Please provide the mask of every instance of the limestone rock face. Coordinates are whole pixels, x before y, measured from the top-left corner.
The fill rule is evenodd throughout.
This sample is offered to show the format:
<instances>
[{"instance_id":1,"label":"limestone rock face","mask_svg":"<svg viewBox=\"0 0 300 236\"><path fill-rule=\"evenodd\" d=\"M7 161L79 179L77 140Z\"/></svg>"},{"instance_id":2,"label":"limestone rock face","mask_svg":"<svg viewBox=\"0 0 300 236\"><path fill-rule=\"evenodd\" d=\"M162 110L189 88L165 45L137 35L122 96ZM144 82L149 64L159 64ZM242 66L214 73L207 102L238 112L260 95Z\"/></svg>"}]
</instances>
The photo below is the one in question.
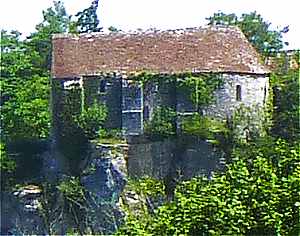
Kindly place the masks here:
<instances>
[{"instance_id":1,"label":"limestone rock face","mask_svg":"<svg viewBox=\"0 0 300 236\"><path fill-rule=\"evenodd\" d=\"M90 158L88 162L87 166L83 172L84 173L81 179L81 183L85 188L99 203L108 201L112 202L116 202L126 183L126 163L122 147L107 145L100 145L93 148Z\"/></svg>"},{"instance_id":2,"label":"limestone rock face","mask_svg":"<svg viewBox=\"0 0 300 236\"><path fill-rule=\"evenodd\" d=\"M126 163L124 155L124 147L108 145L93 146L91 155L81 178L81 182L87 193L86 200L89 220L91 223L92 227L95 232L100 232L106 234L110 234L116 231L122 220L124 215L123 211L119 208L118 203L121 194L125 186L127 173L126 168Z\"/></svg>"},{"instance_id":3,"label":"limestone rock face","mask_svg":"<svg viewBox=\"0 0 300 236\"><path fill-rule=\"evenodd\" d=\"M45 180L39 184L42 188L34 184L24 186L13 192L1 192L1 235L11 234L16 235L43 235L47 234L54 235L64 235L73 230L78 230L73 233L113 235L126 217L126 209L130 209L138 214L148 210L153 211L165 201L172 199L172 193L179 178L184 179L199 175L209 175L220 166L220 157L211 144L196 139L187 140L186 137L179 140L165 140L149 143L132 140L126 144L107 144L91 143L84 158L79 163L80 174L74 177L69 174L71 167L64 156L55 150L47 151L40 155L41 161L41 179ZM145 196L127 186L127 176L140 178L144 175L162 180L167 186L166 196L159 196L155 198ZM61 183L69 180L69 177L73 177L79 184L83 194L70 200L67 194L59 188ZM36 179L32 177L29 181L33 184ZM71 191L74 189L71 184Z\"/></svg>"},{"instance_id":4,"label":"limestone rock face","mask_svg":"<svg viewBox=\"0 0 300 236\"><path fill-rule=\"evenodd\" d=\"M10 192L1 192L1 235L6 235L10 234L17 235L30 235L34 234L37 235L41 235L46 234L46 228L42 216L39 211L41 204L40 198L43 191L37 186L32 185L28 185L21 188L19 190L12 193Z\"/></svg>"}]
</instances>

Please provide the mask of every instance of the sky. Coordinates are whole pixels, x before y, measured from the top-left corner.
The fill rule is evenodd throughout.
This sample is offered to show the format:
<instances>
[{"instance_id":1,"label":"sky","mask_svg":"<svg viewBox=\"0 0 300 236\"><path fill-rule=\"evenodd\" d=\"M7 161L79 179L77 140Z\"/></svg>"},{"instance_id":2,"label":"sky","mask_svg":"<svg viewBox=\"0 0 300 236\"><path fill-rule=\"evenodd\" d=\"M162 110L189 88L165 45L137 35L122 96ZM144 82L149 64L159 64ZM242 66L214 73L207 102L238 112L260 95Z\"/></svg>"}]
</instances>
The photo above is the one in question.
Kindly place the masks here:
<instances>
[{"instance_id":1,"label":"sky","mask_svg":"<svg viewBox=\"0 0 300 236\"><path fill-rule=\"evenodd\" d=\"M270 22L275 29L289 25L290 31L285 35L284 40L288 41L290 45L285 49L300 49L300 2L297 0L100 0L98 14L101 26L106 30L109 26L113 26L124 31L153 28L162 29L173 29L195 27L203 26L207 23L205 18L213 15L214 12L234 13L238 15L256 10L266 21ZM25 36L34 31L36 25L42 21L42 10L46 9L52 5L52 0L1 0L0 7L0 25L1 29L10 30L15 29L23 33ZM73 15L82 10L90 6L91 0L63 0L68 14Z\"/></svg>"}]
</instances>

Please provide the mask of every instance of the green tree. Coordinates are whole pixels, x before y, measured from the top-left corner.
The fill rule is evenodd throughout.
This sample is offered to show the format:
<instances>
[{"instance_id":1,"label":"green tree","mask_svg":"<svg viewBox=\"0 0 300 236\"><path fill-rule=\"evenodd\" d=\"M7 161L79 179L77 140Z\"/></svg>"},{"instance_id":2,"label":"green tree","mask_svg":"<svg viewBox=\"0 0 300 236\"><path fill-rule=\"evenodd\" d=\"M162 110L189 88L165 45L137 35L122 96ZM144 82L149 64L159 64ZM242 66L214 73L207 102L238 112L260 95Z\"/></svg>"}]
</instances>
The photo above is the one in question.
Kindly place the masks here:
<instances>
[{"instance_id":1,"label":"green tree","mask_svg":"<svg viewBox=\"0 0 300 236\"><path fill-rule=\"evenodd\" d=\"M49 96L49 84L48 77L42 76L45 74L43 69L35 66L34 62L38 56L37 52L28 47L25 41L20 40L20 33L14 31L10 33L2 31L1 52L1 106L1 122L2 132L1 139L12 140L16 138L43 138L47 136L49 128L50 119L48 110L49 108L48 100Z\"/></svg>"},{"instance_id":2,"label":"green tree","mask_svg":"<svg viewBox=\"0 0 300 236\"><path fill-rule=\"evenodd\" d=\"M9 140L29 138L45 138L48 136L50 127L49 102L49 82L47 77L33 76L31 79L15 87L15 93L14 97L9 99L4 105L1 112L2 123L3 133Z\"/></svg>"},{"instance_id":3,"label":"green tree","mask_svg":"<svg viewBox=\"0 0 300 236\"><path fill-rule=\"evenodd\" d=\"M240 28L247 38L257 50L257 51L266 56L272 52L277 51L283 48L284 44L287 44L287 42L283 42L283 34L289 31L288 25L282 29L275 30L271 29L271 24L263 19L261 15L255 11L247 14L242 14L242 16L238 17L234 14L226 14L222 12L214 13L214 15L210 17L206 18L209 25L232 25L237 26Z\"/></svg>"},{"instance_id":4,"label":"green tree","mask_svg":"<svg viewBox=\"0 0 300 236\"><path fill-rule=\"evenodd\" d=\"M299 93L299 73L298 69L291 69L285 74L281 73L273 74L271 78L271 82L273 89L275 97L274 102L274 112L273 116L274 118L272 130L271 130L273 135L284 138L291 141L296 141L300 139L300 126L299 122L300 118Z\"/></svg>"},{"instance_id":5,"label":"green tree","mask_svg":"<svg viewBox=\"0 0 300 236\"><path fill-rule=\"evenodd\" d=\"M233 161L228 165L225 173L215 174L210 180L200 177L180 183L176 188L174 201L164 204L153 212L146 212L144 217L140 215L135 215L134 211L128 213L127 220L118 233L129 235L135 232L145 235L298 235L299 231L300 167L298 145L291 145L281 139L265 138L256 142L237 147L232 154Z\"/></svg>"},{"instance_id":6,"label":"green tree","mask_svg":"<svg viewBox=\"0 0 300 236\"><path fill-rule=\"evenodd\" d=\"M68 15L64 6L63 2L59 1L53 1L53 6L43 11L43 21L36 26L36 31L29 36L27 44L35 51L39 54L39 60L35 60L36 66L42 68L47 72L49 72L51 63L51 52L52 48L51 43L52 35L56 33L63 33L69 31L69 27L71 23L71 16Z\"/></svg>"},{"instance_id":7,"label":"green tree","mask_svg":"<svg viewBox=\"0 0 300 236\"><path fill-rule=\"evenodd\" d=\"M20 32L14 31L9 33L5 31L1 31L1 103L2 107L1 118L1 123L3 131L2 138L11 141L17 138L44 138L48 136L50 124L49 101L50 84L49 83L51 55L51 34L65 32L68 30L70 19L66 12L62 2L58 1L53 1L54 6L49 8L43 12L44 21L36 26L36 32L32 33L26 40L20 40Z\"/></svg>"},{"instance_id":8,"label":"green tree","mask_svg":"<svg viewBox=\"0 0 300 236\"><path fill-rule=\"evenodd\" d=\"M100 32L102 28L99 27L99 20L97 14L98 4L99 0L93 0L93 1L89 7L80 12L79 12L74 16L77 17L77 23L76 21L77 30L79 33L83 33Z\"/></svg>"},{"instance_id":9,"label":"green tree","mask_svg":"<svg viewBox=\"0 0 300 236\"><path fill-rule=\"evenodd\" d=\"M92 139L97 137L97 134L99 137L99 133L104 132L104 130L103 125L107 117L107 109L105 105L104 104L100 104L95 102L93 105L83 110L81 114L76 116L75 117L75 121L84 132L87 138Z\"/></svg>"}]
</instances>

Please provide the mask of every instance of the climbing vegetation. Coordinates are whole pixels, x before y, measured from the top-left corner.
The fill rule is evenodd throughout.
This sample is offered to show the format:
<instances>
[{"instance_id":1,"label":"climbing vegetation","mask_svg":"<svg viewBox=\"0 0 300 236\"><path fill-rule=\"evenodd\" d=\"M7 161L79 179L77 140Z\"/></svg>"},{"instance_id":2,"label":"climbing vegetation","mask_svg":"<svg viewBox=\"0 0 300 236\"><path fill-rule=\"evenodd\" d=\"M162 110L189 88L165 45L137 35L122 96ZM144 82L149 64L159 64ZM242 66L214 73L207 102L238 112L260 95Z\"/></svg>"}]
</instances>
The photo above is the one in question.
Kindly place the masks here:
<instances>
[{"instance_id":1,"label":"climbing vegetation","mask_svg":"<svg viewBox=\"0 0 300 236\"><path fill-rule=\"evenodd\" d=\"M206 74L186 74L182 75L180 80L178 80L177 86L179 90L180 90L188 95L188 96L194 104L198 112L201 112L201 109L208 105L214 101L214 91L219 88L223 85L223 80L221 75L214 73L210 73Z\"/></svg>"},{"instance_id":2,"label":"climbing vegetation","mask_svg":"<svg viewBox=\"0 0 300 236\"><path fill-rule=\"evenodd\" d=\"M207 136L211 131L203 129L208 128L209 117L197 122L196 120L199 119L203 109L214 101L214 91L221 88L224 82L222 76L217 73L186 73L170 75L160 74L153 74L144 72L132 77L135 82L143 84L141 85L146 91L150 89L152 93L157 93L157 99L165 99L161 97L162 91L168 91L168 94L176 96L179 94L182 103L192 103L194 114L193 118L183 121L184 134L190 133L191 135L195 135L195 130L201 126L201 130L197 131L199 136L209 138ZM176 124L180 118L174 107L163 105L165 106L159 106L155 108L150 118L144 125L145 134L151 138L158 139L169 137L175 135L177 132ZM214 122L216 126L220 127L221 121L219 125L217 120L213 119L212 123ZM153 91L153 86L157 86L154 92ZM200 123L205 120L205 124ZM207 135L203 135L205 131Z\"/></svg>"},{"instance_id":3,"label":"climbing vegetation","mask_svg":"<svg viewBox=\"0 0 300 236\"><path fill-rule=\"evenodd\" d=\"M168 107L157 107L154 111L153 116L151 120L145 123L144 130L145 130L145 134L151 138L156 139L164 138L175 135L176 133L176 112L172 109Z\"/></svg>"},{"instance_id":4,"label":"climbing vegetation","mask_svg":"<svg viewBox=\"0 0 300 236\"><path fill-rule=\"evenodd\" d=\"M135 191L137 194L142 195L153 197L154 197L158 195L164 195L164 185L161 181L148 177L144 176L146 177L142 177L139 179L133 180L133 179L128 182L127 187L128 188L131 190Z\"/></svg>"}]
</instances>

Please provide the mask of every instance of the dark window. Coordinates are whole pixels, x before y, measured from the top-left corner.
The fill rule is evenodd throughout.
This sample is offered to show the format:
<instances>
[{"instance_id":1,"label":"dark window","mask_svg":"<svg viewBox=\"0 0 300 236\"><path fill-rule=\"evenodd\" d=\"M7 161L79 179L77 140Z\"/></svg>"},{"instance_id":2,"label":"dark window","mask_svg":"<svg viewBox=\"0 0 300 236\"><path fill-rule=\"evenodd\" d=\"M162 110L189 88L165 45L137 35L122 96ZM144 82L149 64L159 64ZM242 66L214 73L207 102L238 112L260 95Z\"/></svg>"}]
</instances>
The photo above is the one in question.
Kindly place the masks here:
<instances>
[{"instance_id":1,"label":"dark window","mask_svg":"<svg viewBox=\"0 0 300 236\"><path fill-rule=\"evenodd\" d=\"M148 106L144 106L144 119L148 120L149 118L149 107Z\"/></svg>"},{"instance_id":2,"label":"dark window","mask_svg":"<svg viewBox=\"0 0 300 236\"><path fill-rule=\"evenodd\" d=\"M237 85L236 88L236 99L237 101L241 101L242 97L241 96L241 85Z\"/></svg>"},{"instance_id":3,"label":"dark window","mask_svg":"<svg viewBox=\"0 0 300 236\"><path fill-rule=\"evenodd\" d=\"M263 102L264 104L266 100L267 90L266 86L264 86L264 95Z\"/></svg>"},{"instance_id":4,"label":"dark window","mask_svg":"<svg viewBox=\"0 0 300 236\"><path fill-rule=\"evenodd\" d=\"M100 81L99 90L100 93L105 93L106 91L106 81L105 80L102 80Z\"/></svg>"}]
</instances>

